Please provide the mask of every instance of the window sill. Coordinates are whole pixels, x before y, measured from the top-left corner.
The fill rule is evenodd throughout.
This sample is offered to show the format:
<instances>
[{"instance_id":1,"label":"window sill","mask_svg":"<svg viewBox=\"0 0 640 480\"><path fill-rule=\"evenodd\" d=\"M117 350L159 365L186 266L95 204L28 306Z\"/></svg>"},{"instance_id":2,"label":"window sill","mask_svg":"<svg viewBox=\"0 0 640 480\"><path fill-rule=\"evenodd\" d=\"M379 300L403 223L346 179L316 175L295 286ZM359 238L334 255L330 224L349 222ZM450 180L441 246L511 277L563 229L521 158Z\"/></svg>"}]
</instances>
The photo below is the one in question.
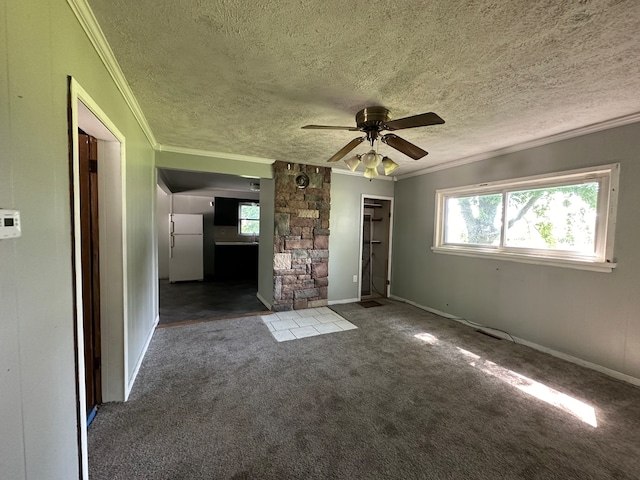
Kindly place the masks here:
<instances>
[{"instance_id":1,"label":"window sill","mask_svg":"<svg viewBox=\"0 0 640 480\"><path fill-rule=\"evenodd\" d=\"M434 253L500 260L540 265L568 268L591 271L610 273L617 265L616 263L569 259L528 255L506 252L476 251L464 248L452 247L432 247L431 249Z\"/></svg>"}]
</instances>

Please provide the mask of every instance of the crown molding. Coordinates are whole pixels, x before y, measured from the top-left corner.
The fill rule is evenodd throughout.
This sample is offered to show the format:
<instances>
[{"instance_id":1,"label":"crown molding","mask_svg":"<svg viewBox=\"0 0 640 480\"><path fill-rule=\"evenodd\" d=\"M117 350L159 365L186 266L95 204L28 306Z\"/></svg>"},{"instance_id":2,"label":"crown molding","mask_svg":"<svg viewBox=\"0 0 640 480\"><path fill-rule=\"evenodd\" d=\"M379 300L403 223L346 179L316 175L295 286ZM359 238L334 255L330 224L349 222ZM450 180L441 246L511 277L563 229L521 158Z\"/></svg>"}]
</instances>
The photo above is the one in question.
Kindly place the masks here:
<instances>
[{"instance_id":1,"label":"crown molding","mask_svg":"<svg viewBox=\"0 0 640 480\"><path fill-rule=\"evenodd\" d=\"M277 160L267 158L220 152L182 147L162 144L158 144L155 149L160 152L167 152L199 156L229 160L266 164L272 164Z\"/></svg>"},{"instance_id":2,"label":"crown molding","mask_svg":"<svg viewBox=\"0 0 640 480\"><path fill-rule=\"evenodd\" d=\"M640 122L640 112L593 124L541 138L528 141L514 145L453 160L434 165L420 170L398 176L398 180L401 180L430 173L437 171L456 167L512 153L553 143L618 127Z\"/></svg>"},{"instance_id":3,"label":"crown molding","mask_svg":"<svg viewBox=\"0 0 640 480\"><path fill-rule=\"evenodd\" d=\"M117 87L151 145L154 149L158 145L154 135L120 67L108 42L91 9L86 0L66 0L72 10Z\"/></svg>"}]
</instances>

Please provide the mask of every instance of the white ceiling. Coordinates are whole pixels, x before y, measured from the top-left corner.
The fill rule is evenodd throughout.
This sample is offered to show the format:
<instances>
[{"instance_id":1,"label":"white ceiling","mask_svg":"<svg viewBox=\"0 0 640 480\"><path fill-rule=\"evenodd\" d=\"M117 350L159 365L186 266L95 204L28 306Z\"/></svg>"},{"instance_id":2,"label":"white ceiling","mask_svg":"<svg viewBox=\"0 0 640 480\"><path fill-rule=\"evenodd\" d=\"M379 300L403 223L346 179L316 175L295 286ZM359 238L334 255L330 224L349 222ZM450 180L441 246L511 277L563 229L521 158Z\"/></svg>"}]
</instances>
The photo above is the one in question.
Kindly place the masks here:
<instances>
[{"instance_id":1,"label":"white ceiling","mask_svg":"<svg viewBox=\"0 0 640 480\"><path fill-rule=\"evenodd\" d=\"M396 174L404 174L640 112L640 2L636 0L469 0L465 2L446 0L419 1L375 0L210 0L88 0L159 144L319 165L356 136L355 132L300 130L305 124L355 125L354 113L368 105L382 105L390 109L394 119L434 110L447 124L396 132L431 153L417 162L384 145L380 149L402 165ZM354 153L365 152L365 142Z\"/></svg>"}]
</instances>

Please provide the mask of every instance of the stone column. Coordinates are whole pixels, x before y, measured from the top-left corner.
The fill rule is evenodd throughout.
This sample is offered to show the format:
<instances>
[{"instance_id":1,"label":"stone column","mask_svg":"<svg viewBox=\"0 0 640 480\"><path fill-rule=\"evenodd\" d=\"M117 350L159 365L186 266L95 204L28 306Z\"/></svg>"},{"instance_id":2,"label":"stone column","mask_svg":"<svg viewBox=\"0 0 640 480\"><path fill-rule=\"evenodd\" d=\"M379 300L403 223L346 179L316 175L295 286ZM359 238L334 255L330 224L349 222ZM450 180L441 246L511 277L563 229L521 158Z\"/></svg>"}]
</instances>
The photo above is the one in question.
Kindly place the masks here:
<instances>
[{"instance_id":1,"label":"stone column","mask_svg":"<svg viewBox=\"0 0 640 480\"><path fill-rule=\"evenodd\" d=\"M274 280L274 297L273 310L280 311L309 308L327 305L328 267L328 256L331 169L283 162L274 162L275 196ZM305 188L299 188L295 178L302 173L308 175L310 184Z\"/></svg>"}]
</instances>

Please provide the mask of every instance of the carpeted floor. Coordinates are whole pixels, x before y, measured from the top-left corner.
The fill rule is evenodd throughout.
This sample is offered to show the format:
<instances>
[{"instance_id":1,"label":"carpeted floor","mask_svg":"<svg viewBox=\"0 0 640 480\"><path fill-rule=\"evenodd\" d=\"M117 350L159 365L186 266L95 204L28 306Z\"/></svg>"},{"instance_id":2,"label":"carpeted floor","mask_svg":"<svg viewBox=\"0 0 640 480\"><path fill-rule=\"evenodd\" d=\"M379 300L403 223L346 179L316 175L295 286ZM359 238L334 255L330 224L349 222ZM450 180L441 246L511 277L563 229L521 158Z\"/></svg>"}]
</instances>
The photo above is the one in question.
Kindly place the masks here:
<instances>
[{"instance_id":1,"label":"carpeted floor","mask_svg":"<svg viewBox=\"0 0 640 480\"><path fill-rule=\"evenodd\" d=\"M359 328L355 330L278 343L258 316L157 330L128 402L104 404L89 430L90 479L94 480L171 479L536 479L637 479L640 475L640 389L598 373L515 344L483 335L468 327L403 304L387 301L382 307L366 308L353 304L331 307ZM597 420L596 427L534 396L552 391L554 404L572 397L593 407L589 421Z\"/></svg>"}]
</instances>

